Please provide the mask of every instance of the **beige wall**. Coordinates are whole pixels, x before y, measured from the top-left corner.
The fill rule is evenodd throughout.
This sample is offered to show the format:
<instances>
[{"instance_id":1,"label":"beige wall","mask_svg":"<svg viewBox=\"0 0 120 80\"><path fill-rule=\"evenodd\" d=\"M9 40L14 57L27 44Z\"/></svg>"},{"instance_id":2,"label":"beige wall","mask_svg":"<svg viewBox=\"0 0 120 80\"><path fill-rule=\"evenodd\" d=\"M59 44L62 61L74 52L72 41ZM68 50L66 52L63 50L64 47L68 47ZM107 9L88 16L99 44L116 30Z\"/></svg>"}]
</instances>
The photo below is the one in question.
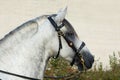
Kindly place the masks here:
<instances>
[{"instance_id":1,"label":"beige wall","mask_svg":"<svg viewBox=\"0 0 120 80\"><path fill-rule=\"evenodd\" d=\"M109 59L108 55L113 53L113 51L120 51L120 8L120 0L0 0L0 36L1 38L10 31L19 25L28 20L41 15L44 14L49 14L57 12L59 9L65 7L65 5L68 5L68 12L67 17L74 27L78 34L81 40L85 41L87 45L90 50L96 57L97 60L100 56L100 61L102 61L104 65L104 68L107 64L108 66L108 59Z\"/></svg>"}]
</instances>

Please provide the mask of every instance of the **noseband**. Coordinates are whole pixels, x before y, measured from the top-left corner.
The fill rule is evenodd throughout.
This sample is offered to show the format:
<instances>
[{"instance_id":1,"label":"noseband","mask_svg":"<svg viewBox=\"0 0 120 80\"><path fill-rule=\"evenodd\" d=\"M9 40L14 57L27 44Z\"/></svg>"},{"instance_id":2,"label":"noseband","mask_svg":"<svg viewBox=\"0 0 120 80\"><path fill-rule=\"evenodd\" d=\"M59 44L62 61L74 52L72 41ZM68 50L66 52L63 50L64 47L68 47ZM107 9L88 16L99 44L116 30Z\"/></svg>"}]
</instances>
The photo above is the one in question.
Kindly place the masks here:
<instances>
[{"instance_id":1,"label":"noseband","mask_svg":"<svg viewBox=\"0 0 120 80\"><path fill-rule=\"evenodd\" d=\"M60 53L60 51L62 49L61 35L65 40L69 46L70 47L73 49L74 52L75 52L75 54L73 60L72 59L71 66L73 66L75 62L75 58L76 58L76 56L80 56L81 64L84 66L84 60L82 56L80 53L81 50L83 49L84 46L85 46L85 43L83 41L82 44L80 45L79 49L76 48L73 42L67 38L67 37L64 35L64 33L60 30L64 26L64 23L62 22L62 24L59 26L55 23L55 21L52 19L52 16L49 16L48 19L55 29L57 31L58 34L58 39L59 39L59 49L58 49L58 53L56 57L53 58L58 58ZM64 21L64 20L63 21Z\"/></svg>"}]
</instances>

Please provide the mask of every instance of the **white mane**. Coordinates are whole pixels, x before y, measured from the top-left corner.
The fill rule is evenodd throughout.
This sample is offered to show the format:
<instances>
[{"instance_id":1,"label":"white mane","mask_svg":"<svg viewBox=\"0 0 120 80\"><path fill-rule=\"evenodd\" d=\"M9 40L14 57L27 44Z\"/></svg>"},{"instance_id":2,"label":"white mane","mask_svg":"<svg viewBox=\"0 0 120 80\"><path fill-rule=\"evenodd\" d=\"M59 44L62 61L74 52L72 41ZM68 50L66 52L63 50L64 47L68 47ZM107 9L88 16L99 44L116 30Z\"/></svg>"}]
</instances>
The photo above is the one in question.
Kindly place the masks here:
<instances>
[{"instance_id":1,"label":"white mane","mask_svg":"<svg viewBox=\"0 0 120 80\"><path fill-rule=\"evenodd\" d=\"M38 31L38 27L41 22L47 17L47 15L43 15L43 16L38 17L29 21L28 21L25 23L21 25L12 31L10 32L6 35L5 36L5 37L0 40L0 46L2 47L6 45L7 45L7 48L10 44L10 48L14 43L14 45L17 44L22 41L26 39L30 38Z\"/></svg>"}]
</instances>

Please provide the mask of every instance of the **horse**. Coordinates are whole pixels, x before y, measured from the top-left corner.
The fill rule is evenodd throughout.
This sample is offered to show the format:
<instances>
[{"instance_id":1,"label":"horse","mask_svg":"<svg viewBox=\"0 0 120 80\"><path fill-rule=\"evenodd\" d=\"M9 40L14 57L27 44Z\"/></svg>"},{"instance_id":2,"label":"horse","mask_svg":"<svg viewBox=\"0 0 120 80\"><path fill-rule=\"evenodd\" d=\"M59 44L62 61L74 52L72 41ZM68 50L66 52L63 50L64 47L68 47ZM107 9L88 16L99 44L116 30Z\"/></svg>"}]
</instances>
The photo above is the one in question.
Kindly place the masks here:
<instances>
[{"instance_id":1,"label":"horse","mask_svg":"<svg viewBox=\"0 0 120 80\"><path fill-rule=\"evenodd\" d=\"M3 80L43 80L44 74L46 67L47 63L51 57L57 58L58 57L62 57L68 61L71 65L76 65L80 71L84 70L84 65L86 69L90 69L91 68L94 61L94 57L93 56L90 52L86 45L83 41L79 40L78 36L73 27L67 19L65 19L65 16L67 12L67 8L63 8L65 9L61 9L57 14L47 15L43 15L28 21L19 26L10 32L6 35L0 41L0 79Z\"/></svg>"}]
</instances>

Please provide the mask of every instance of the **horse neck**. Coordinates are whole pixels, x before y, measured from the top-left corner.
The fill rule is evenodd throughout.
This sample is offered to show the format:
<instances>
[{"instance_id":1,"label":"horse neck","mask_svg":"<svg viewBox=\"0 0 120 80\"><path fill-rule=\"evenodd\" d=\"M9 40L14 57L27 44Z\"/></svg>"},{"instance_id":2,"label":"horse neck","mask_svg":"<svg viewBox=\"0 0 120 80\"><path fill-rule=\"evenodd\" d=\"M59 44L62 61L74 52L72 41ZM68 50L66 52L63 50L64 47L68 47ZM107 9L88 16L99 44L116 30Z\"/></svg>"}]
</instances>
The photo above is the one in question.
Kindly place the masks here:
<instances>
[{"instance_id":1,"label":"horse neck","mask_svg":"<svg viewBox=\"0 0 120 80\"><path fill-rule=\"evenodd\" d=\"M46 64L49 57L49 54L45 51L45 47L47 39L46 37L50 35L50 34L46 32L50 32L49 30L51 29L44 27L41 26L36 34L30 39L31 38L27 39L26 39L20 43L15 45L14 47L14 44L12 45L8 42L10 45L7 45L12 47L7 48L7 47L3 49L2 50L2 46L0 46L1 47L0 58L1 56L0 61L0 69L14 73L27 76L31 76L30 77L42 79L43 77ZM11 78L10 80L15 80L15 77L13 77L13 79ZM5 80L9 80L10 79L3 79ZM45 37L45 34L49 34L47 35ZM16 79L19 80L19 78ZM1 75L0 78L2 77Z\"/></svg>"}]
</instances>

